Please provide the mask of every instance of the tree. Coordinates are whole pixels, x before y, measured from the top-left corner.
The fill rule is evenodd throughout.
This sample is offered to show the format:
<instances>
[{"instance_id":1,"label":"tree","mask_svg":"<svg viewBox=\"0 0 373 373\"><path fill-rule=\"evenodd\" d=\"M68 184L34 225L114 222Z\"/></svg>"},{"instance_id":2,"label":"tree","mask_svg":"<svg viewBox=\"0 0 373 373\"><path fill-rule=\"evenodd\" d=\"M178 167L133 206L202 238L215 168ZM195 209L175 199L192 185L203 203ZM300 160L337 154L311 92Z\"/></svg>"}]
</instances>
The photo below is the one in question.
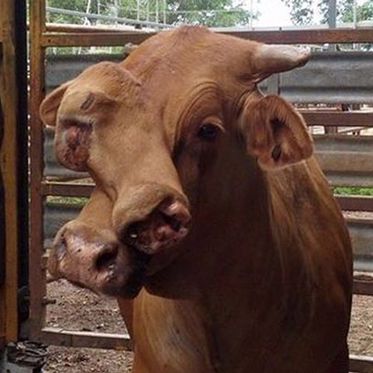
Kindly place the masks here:
<instances>
[{"instance_id":1,"label":"tree","mask_svg":"<svg viewBox=\"0 0 373 373\"><path fill-rule=\"evenodd\" d=\"M168 15L167 20L169 24L180 24L184 23L193 24L201 24L210 27L217 26L224 27L247 24L249 23L250 13L246 10L240 4L234 5L232 0L193 0L185 1L171 0L168 5L168 10L171 11Z\"/></svg>"},{"instance_id":2,"label":"tree","mask_svg":"<svg viewBox=\"0 0 373 373\"><path fill-rule=\"evenodd\" d=\"M82 12L86 12L87 0L47 0L47 6L57 8L65 9L74 10ZM76 24L82 23L81 17L79 17L54 13L47 13L47 18L48 22L55 23L73 23L71 24L78 23Z\"/></svg>"},{"instance_id":3,"label":"tree","mask_svg":"<svg viewBox=\"0 0 373 373\"><path fill-rule=\"evenodd\" d=\"M373 2L370 0L368 0L361 5L356 7L356 19L359 21L372 20L373 18ZM341 15L341 20L344 22L353 22L353 10L351 5L351 9L349 9Z\"/></svg>"},{"instance_id":4,"label":"tree","mask_svg":"<svg viewBox=\"0 0 373 373\"><path fill-rule=\"evenodd\" d=\"M202 24L210 27L214 26L219 27L223 27L248 24L250 17L250 12L244 8L242 4L238 4L235 0L131 0L91 0L90 12L122 17L128 18L136 20L139 14L141 19L161 22L165 19L167 24L180 24L184 23L193 24ZM86 13L87 9L88 0L49 0L48 5L52 7L81 11ZM48 18L49 22L59 22L82 23L82 18L68 15L50 14Z\"/></svg>"},{"instance_id":5,"label":"tree","mask_svg":"<svg viewBox=\"0 0 373 373\"><path fill-rule=\"evenodd\" d=\"M312 0L282 0L290 9L290 16L293 24L298 25L305 25L310 24L313 18Z\"/></svg>"},{"instance_id":6,"label":"tree","mask_svg":"<svg viewBox=\"0 0 373 373\"><path fill-rule=\"evenodd\" d=\"M295 25L306 25L311 23L314 18L314 13L312 9L313 0L282 0L290 9L291 19ZM339 0L337 3L337 21L342 22L353 22L353 8L354 0ZM373 18L373 3L371 0L367 0L361 5L357 5L356 10L357 16L357 20L360 21L368 20ZM328 18L329 0L319 0L318 5L321 15L321 23L324 24L328 22Z\"/></svg>"}]
</instances>

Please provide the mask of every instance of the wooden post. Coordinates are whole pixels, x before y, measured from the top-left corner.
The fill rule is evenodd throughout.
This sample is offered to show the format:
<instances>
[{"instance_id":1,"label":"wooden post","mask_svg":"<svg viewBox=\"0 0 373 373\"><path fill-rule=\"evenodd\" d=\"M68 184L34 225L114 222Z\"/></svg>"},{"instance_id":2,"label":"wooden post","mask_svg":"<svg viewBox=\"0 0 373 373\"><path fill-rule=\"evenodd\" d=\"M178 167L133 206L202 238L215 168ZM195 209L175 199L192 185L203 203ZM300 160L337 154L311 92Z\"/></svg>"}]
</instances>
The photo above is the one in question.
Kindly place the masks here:
<instances>
[{"instance_id":1,"label":"wooden post","mask_svg":"<svg viewBox=\"0 0 373 373\"><path fill-rule=\"evenodd\" d=\"M31 42L30 49L30 69L31 73L30 78L30 136L32 145L30 151L31 189L30 212L30 236L29 265L32 270L29 275L30 299L30 337L35 340L40 340L41 330L44 325L45 315L45 307L42 301L46 292L46 284L44 274L41 263L43 254L43 197L41 193L41 185L43 177L43 127L39 117L39 107L44 95L44 49L41 45L42 32L45 32L45 0L39 0L30 2L30 38Z\"/></svg>"},{"instance_id":2,"label":"wooden post","mask_svg":"<svg viewBox=\"0 0 373 373\"><path fill-rule=\"evenodd\" d=\"M2 32L1 36L2 46L2 54L0 66L0 97L3 115L3 136L0 151L0 166L2 175L4 198L3 204L5 220L4 225L3 239L5 236L5 266L4 281L0 289L0 338L2 337L3 342L16 341L18 337L17 300L18 282L18 233L17 229L18 211L17 197L18 193L17 160L17 99L15 39L15 23L14 19L15 11L15 2L11 1L2 1L1 19L0 20Z\"/></svg>"}]
</instances>

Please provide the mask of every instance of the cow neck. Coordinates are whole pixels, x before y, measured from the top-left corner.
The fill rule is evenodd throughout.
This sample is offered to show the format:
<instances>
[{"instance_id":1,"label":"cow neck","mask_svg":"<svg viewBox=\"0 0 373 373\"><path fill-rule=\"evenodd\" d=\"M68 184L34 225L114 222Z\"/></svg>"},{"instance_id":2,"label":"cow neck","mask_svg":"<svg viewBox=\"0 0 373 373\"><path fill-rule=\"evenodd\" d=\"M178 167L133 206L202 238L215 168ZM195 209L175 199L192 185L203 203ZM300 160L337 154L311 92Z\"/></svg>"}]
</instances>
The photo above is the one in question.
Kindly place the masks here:
<instances>
[{"instance_id":1,"label":"cow neck","mask_svg":"<svg viewBox=\"0 0 373 373\"><path fill-rule=\"evenodd\" d=\"M232 298L232 302L241 302L242 295L249 298L254 294L259 296L264 291L269 292L269 278L280 280L281 261L274 243L273 230L271 226L271 214L268 181L255 160L247 156L243 147L228 142L224 147L213 168L203 175L198 192L199 199L193 209L193 226L188 238L179 249L180 254L169 266L151 279L150 284L151 291L160 295L173 298L199 297L211 300L210 308L220 307L222 297L227 299ZM225 282L221 288L216 286L220 281Z\"/></svg>"}]
</instances>

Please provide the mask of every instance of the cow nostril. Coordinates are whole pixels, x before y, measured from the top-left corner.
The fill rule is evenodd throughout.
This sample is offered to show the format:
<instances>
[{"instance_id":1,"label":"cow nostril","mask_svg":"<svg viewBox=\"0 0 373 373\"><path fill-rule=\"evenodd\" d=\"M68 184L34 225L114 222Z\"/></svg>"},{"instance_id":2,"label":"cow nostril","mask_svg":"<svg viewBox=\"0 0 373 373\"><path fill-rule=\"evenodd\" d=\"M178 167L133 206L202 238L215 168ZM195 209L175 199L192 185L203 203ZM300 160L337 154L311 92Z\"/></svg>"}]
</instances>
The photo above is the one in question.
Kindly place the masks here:
<instances>
[{"instance_id":1,"label":"cow nostril","mask_svg":"<svg viewBox=\"0 0 373 373\"><path fill-rule=\"evenodd\" d=\"M178 232L182 227L187 228L190 223L191 217L187 207L183 203L179 201L175 201L171 202L167 201L167 202L160 205L159 209L162 215L162 217L166 224L168 224L174 231Z\"/></svg>"},{"instance_id":2,"label":"cow nostril","mask_svg":"<svg viewBox=\"0 0 373 373\"><path fill-rule=\"evenodd\" d=\"M130 224L126 230L125 235L131 240L135 240L138 238L139 234L139 223L132 223L131 226Z\"/></svg>"},{"instance_id":3,"label":"cow nostril","mask_svg":"<svg viewBox=\"0 0 373 373\"><path fill-rule=\"evenodd\" d=\"M180 220L175 216L173 215L171 216L164 213L160 213L162 214L162 217L165 223L169 225L175 232L179 232L182 227L183 224L181 220Z\"/></svg>"},{"instance_id":4,"label":"cow nostril","mask_svg":"<svg viewBox=\"0 0 373 373\"><path fill-rule=\"evenodd\" d=\"M66 239L64 235L61 235L60 239L54 244L54 249L58 260L62 260L65 257L67 249L67 243Z\"/></svg>"},{"instance_id":5,"label":"cow nostril","mask_svg":"<svg viewBox=\"0 0 373 373\"><path fill-rule=\"evenodd\" d=\"M97 257L95 265L96 265L97 270L101 270L110 269L111 266L115 265L118 253L118 247L117 246L113 247L105 248Z\"/></svg>"}]
</instances>

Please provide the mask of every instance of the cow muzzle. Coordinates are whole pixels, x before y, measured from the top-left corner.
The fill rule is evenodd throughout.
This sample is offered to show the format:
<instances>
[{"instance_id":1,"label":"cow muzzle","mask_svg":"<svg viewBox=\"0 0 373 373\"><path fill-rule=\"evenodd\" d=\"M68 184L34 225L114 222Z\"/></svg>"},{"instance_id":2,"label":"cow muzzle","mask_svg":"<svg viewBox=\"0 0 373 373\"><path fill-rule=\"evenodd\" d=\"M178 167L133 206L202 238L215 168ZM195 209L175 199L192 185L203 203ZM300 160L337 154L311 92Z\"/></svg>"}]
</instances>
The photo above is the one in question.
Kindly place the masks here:
<instances>
[{"instance_id":1,"label":"cow muzzle","mask_svg":"<svg viewBox=\"0 0 373 373\"><path fill-rule=\"evenodd\" d=\"M72 221L63 227L57 235L48 262L48 270L54 278L64 278L76 285L90 289L94 291L114 296L121 296L127 298L132 298L136 296L142 287L148 258L146 254L140 253L124 247L110 230L92 231L89 226Z\"/></svg>"},{"instance_id":2,"label":"cow muzzle","mask_svg":"<svg viewBox=\"0 0 373 373\"><path fill-rule=\"evenodd\" d=\"M138 193L131 194L131 203L116 206L113 213L114 223L119 239L127 246L149 255L156 254L176 245L188 234L191 221L191 217L187 200L182 195L175 193L154 193L154 189L152 193L141 193L142 196L155 196L146 201L142 200L138 204L137 197Z\"/></svg>"},{"instance_id":3,"label":"cow muzzle","mask_svg":"<svg viewBox=\"0 0 373 373\"><path fill-rule=\"evenodd\" d=\"M121 236L124 243L128 246L133 247L140 251L150 255L155 254L163 250L173 246L180 242L188 234L191 218L188 209L182 202L175 200L174 201L167 199L158 206L144 219L132 222L126 225L122 231Z\"/></svg>"}]
</instances>

